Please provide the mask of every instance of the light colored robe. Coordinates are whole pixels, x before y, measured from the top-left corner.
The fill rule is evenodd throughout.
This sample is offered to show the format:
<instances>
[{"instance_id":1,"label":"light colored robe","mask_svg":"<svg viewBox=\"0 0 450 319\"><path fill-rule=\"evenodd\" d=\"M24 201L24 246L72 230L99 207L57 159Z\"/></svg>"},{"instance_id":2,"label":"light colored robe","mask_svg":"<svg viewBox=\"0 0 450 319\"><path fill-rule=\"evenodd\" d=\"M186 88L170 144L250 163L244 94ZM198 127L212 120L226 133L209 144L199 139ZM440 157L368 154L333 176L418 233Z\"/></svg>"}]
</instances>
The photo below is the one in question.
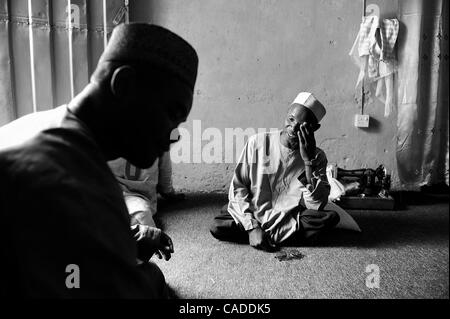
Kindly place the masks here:
<instances>
[{"instance_id":1,"label":"light colored robe","mask_svg":"<svg viewBox=\"0 0 450 319\"><path fill-rule=\"evenodd\" d=\"M330 189L326 174L327 159L325 153L317 147L312 182L313 189L312 193L306 188L304 176L304 163L298 150L293 151L281 144L280 139L281 130L266 133L262 133L251 136L246 143L235 170L229 190L229 198L228 211L237 223L241 224L247 231L259 226L269 234L274 243L279 243L285 240L299 229L299 212L298 205L301 204L307 208L315 210L323 209L327 203Z\"/></svg>"},{"instance_id":2,"label":"light colored robe","mask_svg":"<svg viewBox=\"0 0 450 319\"><path fill-rule=\"evenodd\" d=\"M131 218L131 225L140 224L156 227L153 217L157 211L157 186L159 186L160 190L165 193L173 192L172 179L172 169L170 156L170 152L165 152L161 157L157 159L150 168L142 169L135 167L126 160L122 158L107 162L116 177L123 191L124 198Z\"/></svg>"}]
</instances>

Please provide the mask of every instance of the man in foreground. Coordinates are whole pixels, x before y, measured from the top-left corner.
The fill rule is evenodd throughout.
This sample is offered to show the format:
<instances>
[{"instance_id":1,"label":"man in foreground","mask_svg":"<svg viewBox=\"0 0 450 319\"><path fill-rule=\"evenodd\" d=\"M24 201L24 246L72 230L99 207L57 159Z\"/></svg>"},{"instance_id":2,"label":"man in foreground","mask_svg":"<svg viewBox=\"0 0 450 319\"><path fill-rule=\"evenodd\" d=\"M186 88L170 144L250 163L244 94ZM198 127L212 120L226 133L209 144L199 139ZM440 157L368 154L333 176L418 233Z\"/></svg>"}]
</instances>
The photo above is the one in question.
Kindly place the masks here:
<instances>
[{"instance_id":1,"label":"man in foreground","mask_svg":"<svg viewBox=\"0 0 450 319\"><path fill-rule=\"evenodd\" d=\"M198 64L196 52L186 41L170 31L154 25L133 23L116 27L89 83L70 103L52 110L27 116L0 128L0 201L1 225L1 295L9 297L62 297L167 298L167 287L162 273L155 264L145 262L138 267L137 258L145 261L154 253L170 258L173 248L170 238L161 232L152 233L151 238L144 238L137 227L133 233L130 228L130 220L120 187L106 162L121 157L140 168L147 168L169 148L170 132L186 119L191 109ZM140 239L137 246L133 235ZM73 274L70 269L79 269Z\"/></svg>"},{"instance_id":2,"label":"man in foreground","mask_svg":"<svg viewBox=\"0 0 450 319\"><path fill-rule=\"evenodd\" d=\"M285 121L284 130L254 135L249 138L234 172L229 191L229 203L215 219L211 229L212 235L219 240L248 242L252 247L269 251L289 242L299 244L314 244L320 234L334 227L339 221L339 216L336 212L323 210L328 201L330 188L326 175L327 160L324 152L316 146L314 132L320 128L320 121L326 113L324 106L310 93L301 92L290 106Z\"/></svg>"}]
</instances>

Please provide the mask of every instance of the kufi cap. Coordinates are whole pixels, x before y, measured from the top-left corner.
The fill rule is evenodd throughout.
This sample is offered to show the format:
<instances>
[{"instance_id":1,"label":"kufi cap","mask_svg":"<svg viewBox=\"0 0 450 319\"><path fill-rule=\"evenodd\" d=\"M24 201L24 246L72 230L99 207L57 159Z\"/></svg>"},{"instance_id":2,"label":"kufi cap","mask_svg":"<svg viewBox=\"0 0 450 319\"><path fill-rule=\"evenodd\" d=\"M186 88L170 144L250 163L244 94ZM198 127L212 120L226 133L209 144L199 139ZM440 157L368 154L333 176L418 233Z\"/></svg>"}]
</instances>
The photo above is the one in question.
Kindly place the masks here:
<instances>
[{"instance_id":1,"label":"kufi cap","mask_svg":"<svg viewBox=\"0 0 450 319\"><path fill-rule=\"evenodd\" d=\"M156 25L144 23L131 23L129 24L121 24L114 28L111 37L105 50L100 58L99 62L111 61L135 63L147 63L170 71L193 89L196 81L198 65L198 57L194 48L182 38L176 34L162 27Z\"/></svg>"},{"instance_id":2,"label":"kufi cap","mask_svg":"<svg viewBox=\"0 0 450 319\"><path fill-rule=\"evenodd\" d=\"M320 122L325 115L326 114L326 110L324 106L318 101L312 93L306 92L300 92L292 103L293 104L300 104L304 106L312 111L316 118L318 123Z\"/></svg>"}]
</instances>

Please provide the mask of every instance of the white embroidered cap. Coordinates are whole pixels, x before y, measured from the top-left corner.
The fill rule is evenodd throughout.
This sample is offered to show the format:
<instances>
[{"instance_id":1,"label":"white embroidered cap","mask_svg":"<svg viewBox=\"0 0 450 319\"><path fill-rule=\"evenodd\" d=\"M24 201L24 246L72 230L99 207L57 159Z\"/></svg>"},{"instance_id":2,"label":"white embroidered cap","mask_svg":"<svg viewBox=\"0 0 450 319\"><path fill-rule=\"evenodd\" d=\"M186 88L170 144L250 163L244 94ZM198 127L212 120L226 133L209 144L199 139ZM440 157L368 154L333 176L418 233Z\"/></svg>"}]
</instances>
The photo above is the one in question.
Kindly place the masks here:
<instances>
[{"instance_id":1,"label":"white embroidered cap","mask_svg":"<svg viewBox=\"0 0 450 319\"><path fill-rule=\"evenodd\" d=\"M299 104L304 106L312 111L316 118L318 123L320 122L325 115L326 114L326 110L324 106L318 101L312 93L306 92L300 92L292 103L293 104Z\"/></svg>"}]
</instances>

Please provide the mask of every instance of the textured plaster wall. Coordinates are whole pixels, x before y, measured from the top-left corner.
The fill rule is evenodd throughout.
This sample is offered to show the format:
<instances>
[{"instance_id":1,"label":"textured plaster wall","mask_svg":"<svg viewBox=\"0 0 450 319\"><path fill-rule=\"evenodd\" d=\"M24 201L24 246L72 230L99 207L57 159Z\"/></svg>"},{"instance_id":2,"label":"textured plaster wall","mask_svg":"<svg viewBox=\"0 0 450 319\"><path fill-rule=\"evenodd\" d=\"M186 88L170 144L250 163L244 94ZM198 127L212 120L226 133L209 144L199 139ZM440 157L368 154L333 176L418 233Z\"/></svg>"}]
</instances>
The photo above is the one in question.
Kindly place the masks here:
<instances>
[{"instance_id":1,"label":"textured plaster wall","mask_svg":"<svg viewBox=\"0 0 450 319\"><path fill-rule=\"evenodd\" d=\"M312 91L323 103L328 111L316 136L318 146L325 150L330 163L337 163L339 167L351 169L365 167L375 168L383 163L393 175L393 187L399 187L395 164L396 122L396 111L388 118L383 117L383 105L369 95L364 111L371 116L371 126L367 130L353 127L353 116L360 112L361 93L354 90L358 71L348 54L358 31L362 12L362 1L348 0L282 0L278 1L262 0L169 0L135 0L130 17L135 21L150 21L169 28L186 39L197 49L200 60L199 72L195 92L193 108L187 122L182 125L190 132L191 144L198 144L190 149L192 159L200 157L199 139L193 141L193 120L201 121L202 130L209 127L217 128L215 137L204 137L203 146L221 134L223 159L230 156L230 141L225 142L225 128L263 128L267 129L281 127L287 108L299 91ZM175 188L192 191L227 191L235 163L182 163L173 165ZM396 17L397 1L377 1L383 17Z\"/></svg>"}]
</instances>

